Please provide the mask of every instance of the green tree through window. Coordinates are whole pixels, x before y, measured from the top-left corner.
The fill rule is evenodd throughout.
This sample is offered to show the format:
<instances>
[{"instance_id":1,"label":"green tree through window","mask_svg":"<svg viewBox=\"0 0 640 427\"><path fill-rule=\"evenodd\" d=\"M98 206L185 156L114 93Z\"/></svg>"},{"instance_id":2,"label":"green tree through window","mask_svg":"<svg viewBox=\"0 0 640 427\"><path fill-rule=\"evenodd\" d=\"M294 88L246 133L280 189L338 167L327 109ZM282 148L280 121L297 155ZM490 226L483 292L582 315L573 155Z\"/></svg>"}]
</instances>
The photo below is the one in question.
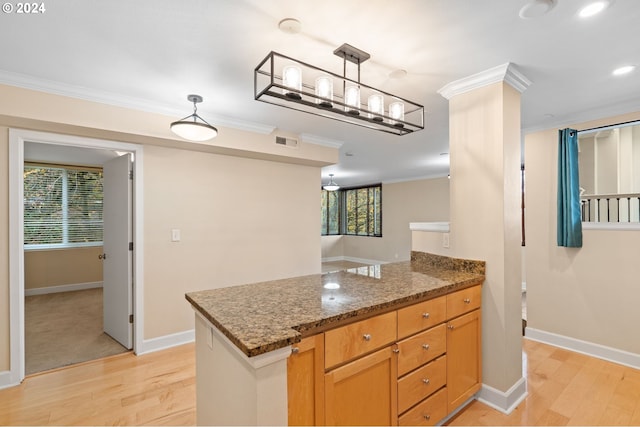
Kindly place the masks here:
<instances>
[{"instance_id":1,"label":"green tree through window","mask_svg":"<svg viewBox=\"0 0 640 427\"><path fill-rule=\"evenodd\" d=\"M381 184L371 186L341 189L331 192L322 189L321 197L322 235L335 235L339 234L382 237L382 189Z\"/></svg>"},{"instance_id":2,"label":"green tree through window","mask_svg":"<svg viewBox=\"0 0 640 427\"><path fill-rule=\"evenodd\" d=\"M102 171L77 168L51 167L24 165L24 239L25 247L68 247L101 244L103 237L103 190Z\"/></svg>"}]
</instances>

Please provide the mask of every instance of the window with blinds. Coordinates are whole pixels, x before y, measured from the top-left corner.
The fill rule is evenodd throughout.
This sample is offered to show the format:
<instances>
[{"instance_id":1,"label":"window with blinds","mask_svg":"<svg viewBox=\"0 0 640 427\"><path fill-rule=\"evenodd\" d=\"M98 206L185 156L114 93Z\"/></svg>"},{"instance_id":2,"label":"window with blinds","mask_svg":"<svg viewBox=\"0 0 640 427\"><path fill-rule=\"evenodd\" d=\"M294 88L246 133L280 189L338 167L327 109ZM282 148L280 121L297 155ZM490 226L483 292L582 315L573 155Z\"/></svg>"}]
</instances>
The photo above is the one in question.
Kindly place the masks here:
<instances>
[{"instance_id":1,"label":"window with blinds","mask_svg":"<svg viewBox=\"0 0 640 427\"><path fill-rule=\"evenodd\" d=\"M101 245L103 237L103 179L102 170L96 169L25 164L24 171L24 239L25 249L63 248L72 247Z\"/></svg>"}]
</instances>

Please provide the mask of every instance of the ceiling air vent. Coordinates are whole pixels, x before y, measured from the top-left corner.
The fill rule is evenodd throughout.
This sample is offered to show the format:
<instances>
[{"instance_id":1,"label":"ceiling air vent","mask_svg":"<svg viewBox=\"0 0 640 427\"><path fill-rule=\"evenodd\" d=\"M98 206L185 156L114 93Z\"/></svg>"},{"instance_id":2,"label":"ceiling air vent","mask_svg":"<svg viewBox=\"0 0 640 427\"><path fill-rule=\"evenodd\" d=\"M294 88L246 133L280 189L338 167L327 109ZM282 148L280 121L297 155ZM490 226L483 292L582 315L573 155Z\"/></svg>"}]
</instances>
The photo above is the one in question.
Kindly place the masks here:
<instances>
[{"instance_id":1,"label":"ceiling air vent","mask_svg":"<svg viewBox=\"0 0 640 427\"><path fill-rule=\"evenodd\" d=\"M278 136L276 136L275 142L279 145L285 146L291 148L298 148L298 141L297 139L289 138Z\"/></svg>"}]
</instances>

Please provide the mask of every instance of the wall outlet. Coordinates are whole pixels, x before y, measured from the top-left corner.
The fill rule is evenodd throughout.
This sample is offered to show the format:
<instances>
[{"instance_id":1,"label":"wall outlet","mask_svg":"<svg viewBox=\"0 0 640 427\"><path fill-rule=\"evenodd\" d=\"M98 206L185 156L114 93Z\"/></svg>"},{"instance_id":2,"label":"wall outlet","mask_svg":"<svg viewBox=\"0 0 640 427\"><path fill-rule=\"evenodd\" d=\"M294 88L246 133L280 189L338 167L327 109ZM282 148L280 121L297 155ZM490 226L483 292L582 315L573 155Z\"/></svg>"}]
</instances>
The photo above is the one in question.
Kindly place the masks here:
<instances>
[{"instance_id":1,"label":"wall outlet","mask_svg":"<svg viewBox=\"0 0 640 427\"><path fill-rule=\"evenodd\" d=\"M443 233L442 242L443 248L449 248L449 233Z\"/></svg>"}]
</instances>

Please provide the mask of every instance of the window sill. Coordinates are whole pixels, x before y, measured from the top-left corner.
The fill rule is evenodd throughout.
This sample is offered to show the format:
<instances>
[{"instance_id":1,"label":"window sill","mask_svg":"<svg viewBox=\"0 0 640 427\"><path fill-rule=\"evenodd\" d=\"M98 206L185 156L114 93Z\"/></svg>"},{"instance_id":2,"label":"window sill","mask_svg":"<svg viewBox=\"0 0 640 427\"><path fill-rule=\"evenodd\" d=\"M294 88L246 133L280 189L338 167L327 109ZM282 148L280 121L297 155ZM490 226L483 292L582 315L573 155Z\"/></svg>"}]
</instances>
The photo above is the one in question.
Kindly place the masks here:
<instances>
[{"instance_id":1,"label":"window sill","mask_svg":"<svg viewBox=\"0 0 640 427\"><path fill-rule=\"evenodd\" d=\"M583 222L582 225L583 230L592 230L615 231L640 231L640 223L613 223L591 222Z\"/></svg>"}]
</instances>

